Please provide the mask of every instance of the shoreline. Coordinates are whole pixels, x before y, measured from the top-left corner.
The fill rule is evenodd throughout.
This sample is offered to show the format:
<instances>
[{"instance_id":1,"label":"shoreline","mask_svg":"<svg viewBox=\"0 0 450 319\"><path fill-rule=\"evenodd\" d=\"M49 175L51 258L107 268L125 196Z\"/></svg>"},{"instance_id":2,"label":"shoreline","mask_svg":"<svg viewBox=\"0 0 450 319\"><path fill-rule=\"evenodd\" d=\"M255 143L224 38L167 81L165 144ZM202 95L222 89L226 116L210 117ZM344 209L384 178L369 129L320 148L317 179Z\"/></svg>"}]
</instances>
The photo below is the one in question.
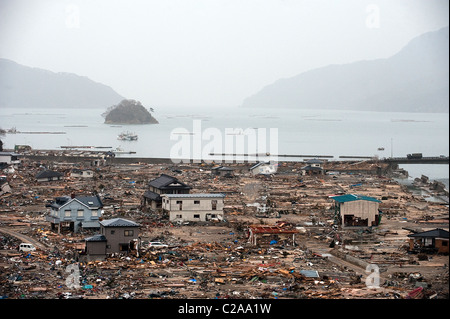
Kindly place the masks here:
<instances>
[{"instance_id":1,"label":"shoreline","mask_svg":"<svg viewBox=\"0 0 450 319\"><path fill-rule=\"evenodd\" d=\"M91 162L91 166L100 166L106 164L114 165L119 164L125 165L130 164L171 164L175 165L209 163L229 165L234 164L252 165L262 161L257 159L241 161L242 160L225 160L221 159L217 161L211 160L179 159L175 159L159 157L130 157L120 156L126 154L118 154L114 157L108 157L108 151L90 150L86 149L82 150L66 149L37 149L27 151L23 153L19 153L19 157L34 161L50 161L72 163L82 163ZM415 188L435 200L442 203L449 203L449 186L435 179L430 181L427 176L422 175L422 178L427 180L421 183L419 177L409 181L409 172L402 168L398 168L386 167L386 163L379 162L385 165L384 169L373 169L369 170L353 169L345 169L327 168L328 171L350 172L359 172L363 174L377 174L391 179L409 188L413 193ZM347 163L350 165L366 163L371 163L371 161L347 157L339 157L339 159L323 159L324 164L343 164ZM439 183L444 184L443 194L437 194L428 188L434 183ZM302 160L298 160L276 161L280 164L287 163L306 163L310 158L306 158ZM14 152L14 150L8 149L4 149L5 152ZM320 158L319 154L314 158ZM103 164L98 161L104 161ZM312 154L308 156L314 157ZM399 171L402 174L398 175Z\"/></svg>"}]
</instances>

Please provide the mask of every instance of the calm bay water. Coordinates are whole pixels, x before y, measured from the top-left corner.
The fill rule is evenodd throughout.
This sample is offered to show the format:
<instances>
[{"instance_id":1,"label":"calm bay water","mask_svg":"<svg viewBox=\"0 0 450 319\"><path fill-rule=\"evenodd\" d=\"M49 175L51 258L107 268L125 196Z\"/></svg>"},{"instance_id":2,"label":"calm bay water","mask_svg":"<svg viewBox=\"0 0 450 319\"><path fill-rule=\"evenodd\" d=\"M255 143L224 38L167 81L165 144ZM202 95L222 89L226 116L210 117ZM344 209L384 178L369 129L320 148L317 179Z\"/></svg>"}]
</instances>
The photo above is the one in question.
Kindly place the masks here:
<instances>
[{"instance_id":1,"label":"calm bay water","mask_svg":"<svg viewBox=\"0 0 450 319\"><path fill-rule=\"evenodd\" d=\"M240 129L255 128L266 129L267 142L266 149L259 149L257 153L270 151L274 152L274 148L269 144L270 128L277 128L278 154L300 154L333 156L335 160L342 156L405 156L409 153L421 153L425 156L449 155L449 114L373 112L323 110L256 109L226 108L172 107L156 109L154 115L161 124L153 125L114 125L104 124L103 109L10 109L6 108L0 109L0 128L7 129L14 127L19 131L38 131L65 132L65 134L7 134L1 137L5 148L13 148L17 144L28 144L34 149L61 149L61 146L107 146L137 153L119 156L152 157L170 157L171 150L178 141L171 139L171 133L184 131L195 132L194 125L201 126L201 133L211 127L221 134L225 152L226 129ZM439 179L448 185L449 171L448 165L403 165L412 178L419 177L423 174L433 179ZM135 132L140 138L136 141L121 141L116 138L123 131ZM201 141L201 148L206 151L209 141L205 139ZM173 137L181 139L182 135L173 135ZM190 135L192 148L194 138Z\"/></svg>"}]
</instances>

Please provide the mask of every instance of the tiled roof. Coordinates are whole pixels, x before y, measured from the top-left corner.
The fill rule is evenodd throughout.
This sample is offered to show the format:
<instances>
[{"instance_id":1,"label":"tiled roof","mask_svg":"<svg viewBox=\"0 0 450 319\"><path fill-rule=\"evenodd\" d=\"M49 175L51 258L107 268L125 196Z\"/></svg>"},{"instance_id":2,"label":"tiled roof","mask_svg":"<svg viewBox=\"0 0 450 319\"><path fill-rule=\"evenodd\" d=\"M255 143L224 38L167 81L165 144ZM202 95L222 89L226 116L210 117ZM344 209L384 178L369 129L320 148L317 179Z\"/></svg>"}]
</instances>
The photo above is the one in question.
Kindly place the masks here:
<instances>
[{"instance_id":1,"label":"tiled roof","mask_svg":"<svg viewBox=\"0 0 450 319\"><path fill-rule=\"evenodd\" d=\"M424 237L443 238L449 238L449 232L445 230L439 228L432 230L408 235L408 237Z\"/></svg>"},{"instance_id":2,"label":"tiled roof","mask_svg":"<svg viewBox=\"0 0 450 319\"><path fill-rule=\"evenodd\" d=\"M120 218L113 218L115 219L104 220L99 223L105 227L139 227L139 224L136 223L132 221Z\"/></svg>"},{"instance_id":3,"label":"tiled roof","mask_svg":"<svg viewBox=\"0 0 450 319\"><path fill-rule=\"evenodd\" d=\"M171 176L164 174L161 175L161 176L149 182L149 186L152 186L159 189L162 189L169 186L169 185L174 183L179 184L181 185L177 186L175 187L180 188L187 189L191 189L191 187L181 182L177 179Z\"/></svg>"},{"instance_id":4,"label":"tiled roof","mask_svg":"<svg viewBox=\"0 0 450 319\"><path fill-rule=\"evenodd\" d=\"M62 173L54 171L49 170L45 170L40 172L36 175L36 177L37 179L44 178L58 177L62 177L63 175Z\"/></svg>"},{"instance_id":5,"label":"tiled roof","mask_svg":"<svg viewBox=\"0 0 450 319\"><path fill-rule=\"evenodd\" d=\"M77 196L74 198L90 208L102 208L103 204L99 196L95 196ZM58 209L72 200L72 198L68 196L62 196L60 197L56 197L53 203L52 203L48 206Z\"/></svg>"},{"instance_id":6,"label":"tiled roof","mask_svg":"<svg viewBox=\"0 0 450 319\"><path fill-rule=\"evenodd\" d=\"M85 241L97 242L100 241L107 241L106 237L103 235L98 234L91 237L87 238L85 238Z\"/></svg>"},{"instance_id":7,"label":"tiled roof","mask_svg":"<svg viewBox=\"0 0 450 319\"><path fill-rule=\"evenodd\" d=\"M156 201L161 199L160 195L151 191L147 190L143 195L144 197L149 199L152 200Z\"/></svg>"},{"instance_id":8,"label":"tiled roof","mask_svg":"<svg viewBox=\"0 0 450 319\"><path fill-rule=\"evenodd\" d=\"M81 202L89 207L103 207L103 204L99 196L76 196L75 198Z\"/></svg>"}]
</instances>

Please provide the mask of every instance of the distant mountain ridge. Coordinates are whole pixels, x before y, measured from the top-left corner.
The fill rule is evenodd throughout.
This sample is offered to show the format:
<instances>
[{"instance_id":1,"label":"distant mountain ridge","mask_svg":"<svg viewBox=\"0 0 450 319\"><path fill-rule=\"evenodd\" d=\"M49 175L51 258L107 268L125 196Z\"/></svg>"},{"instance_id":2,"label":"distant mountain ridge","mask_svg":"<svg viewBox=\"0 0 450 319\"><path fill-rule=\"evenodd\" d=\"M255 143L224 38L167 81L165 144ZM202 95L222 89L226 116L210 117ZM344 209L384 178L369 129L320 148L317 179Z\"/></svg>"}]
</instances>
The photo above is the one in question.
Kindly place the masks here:
<instances>
[{"instance_id":1,"label":"distant mountain ridge","mask_svg":"<svg viewBox=\"0 0 450 319\"><path fill-rule=\"evenodd\" d=\"M265 87L260 91L244 100L242 107L269 107L311 109L331 109L371 111L422 112L449 113L449 28L445 27L437 31L425 33L411 40L401 51L389 58L369 61L362 61L341 65L330 65L305 72L293 77L279 80Z\"/></svg>"},{"instance_id":2,"label":"distant mountain ridge","mask_svg":"<svg viewBox=\"0 0 450 319\"><path fill-rule=\"evenodd\" d=\"M116 92L110 87L100 83L95 82L86 77L68 73L55 73L47 70L25 66L19 64L10 60L0 58L0 107L17 108L104 108L117 103L125 98Z\"/></svg>"}]
</instances>

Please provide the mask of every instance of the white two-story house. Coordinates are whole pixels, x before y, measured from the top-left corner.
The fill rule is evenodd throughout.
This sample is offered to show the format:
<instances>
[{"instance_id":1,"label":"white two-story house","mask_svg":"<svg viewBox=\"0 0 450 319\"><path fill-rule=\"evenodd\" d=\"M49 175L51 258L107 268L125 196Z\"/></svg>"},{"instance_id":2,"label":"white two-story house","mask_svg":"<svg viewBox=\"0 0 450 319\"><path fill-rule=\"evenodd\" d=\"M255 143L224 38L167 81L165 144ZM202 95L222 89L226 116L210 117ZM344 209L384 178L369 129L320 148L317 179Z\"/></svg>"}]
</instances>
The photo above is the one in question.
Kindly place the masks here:
<instances>
[{"instance_id":1,"label":"white two-story house","mask_svg":"<svg viewBox=\"0 0 450 319\"><path fill-rule=\"evenodd\" d=\"M162 202L162 208L169 213L169 220L174 221L198 221L221 220L223 219L224 212L223 211L225 194L205 193L199 194L161 194Z\"/></svg>"}]
</instances>

